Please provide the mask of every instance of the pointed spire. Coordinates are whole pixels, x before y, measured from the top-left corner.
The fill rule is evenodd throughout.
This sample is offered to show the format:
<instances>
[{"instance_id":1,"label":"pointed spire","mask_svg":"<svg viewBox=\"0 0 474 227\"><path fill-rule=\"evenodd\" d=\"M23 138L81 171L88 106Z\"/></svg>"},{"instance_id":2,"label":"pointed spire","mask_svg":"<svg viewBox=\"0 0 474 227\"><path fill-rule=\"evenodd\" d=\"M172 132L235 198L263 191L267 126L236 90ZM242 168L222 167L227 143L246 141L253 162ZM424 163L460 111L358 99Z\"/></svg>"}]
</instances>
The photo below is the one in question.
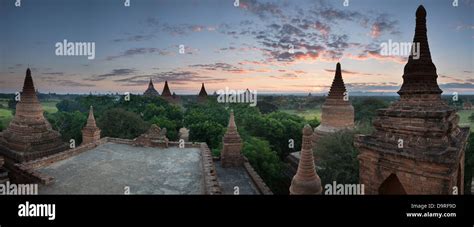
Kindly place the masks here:
<instances>
[{"instance_id":1,"label":"pointed spire","mask_svg":"<svg viewBox=\"0 0 474 227\"><path fill-rule=\"evenodd\" d=\"M296 175L293 177L292 182L290 188L290 194L295 195L300 195L321 194L322 190L321 181L319 177L316 172L315 167L311 140L313 132L311 126L307 124L304 126L303 131L302 148L300 154L300 159Z\"/></svg>"},{"instance_id":2,"label":"pointed spire","mask_svg":"<svg viewBox=\"0 0 474 227\"><path fill-rule=\"evenodd\" d=\"M221 153L221 163L223 168L232 167L237 167L242 166L244 161L243 156L241 153L242 141L236 127L233 110L231 111L227 130L223 138L223 149Z\"/></svg>"},{"instance_id":3,"label":"pointed spire","mask_svg":"<svg viewBox=\"0 0 474 227\"><path fill-rule=\"evenodd\" d=\"M224 136L224 142L240 142L240 136L238 133L238 132L234 117L234 113L233 110L231 110L228 125L227 130Z\"/></svg>"},{"instance_id":4,"label":"pointed spire","mask_svg":"<svg viewBox=\"0 0 474 227\"><path fill-rule=\"evenodd\" d=\"M154 85L153 84L151 76L150 79L148 89L154 89Z\"/></svg>"},{"instance_id":5,"label":"pointed spire","mask_svg":"<svg viewBox=\"0 0 474 227\"><path fill-rule=\"evenodd\" d=\"M341 67L340 63L338 62L336 66L335 75L329 92L328 97L330 99L338 99L342 100L346 91L342 76Z\"/></svg>"},{"instance_id":6,"label":"pointed spire","mask_svg":"<svg viewBox=\"0 0 474 227\"><path fill-rule=\"evenodd\" d=\"M207 93L205 89L204 83L202 83L202 86L200 91L199 94L200 97L206 97L207 95Z\"/></svg>"},{"instance_id":7,"label":"pointed spire","mask_svg":"<svg viewBox=\"0 0 474 227\"><path fill-rule=\"evenodd\" d=\"M93 111L93 106L91 105L90 107L87 123L85 127L88 128L97 128L96 123Z\"/></svg>"},{"instance_id":8,"label":"pointed spire","mask_svg":"<svg viewBox=\"0 0 474 227\"><path fill-rule=\"evenodd\" d=\"M29 67L26 71L26 75L24 81L22 96L29 95L36 95L36 92L33 81L31 74L31 71Z\"/></svg>"},{"instance_id":9,"label":"pointed spire","mask_svg":"<svg viewBox=\"0 0 474 227\"><path fill-rule=\"evenodd\" d=\"M96 142L96 141L100 140L100 134L101 130L96 126L96 123L93 111L93 107L91 104L88 117L87 122L85 126L82 130L82 144L86 144Z\"/></svg>"},{"instance_id":10,"label":"pointed spire","mask_svg":"<svg viewBox=\"0 0 474 227\"><path fill-rule=\"evenodd\" d=\"M233 128L237 129L237 127L235 123L234 114L233 110L231 110L230 115L228 126L228 128Z\"/></svg>"},{"instance_id":11,"label":"pointed spire","mask_svg":"<svg viewBox=\"0 0 474 227\"><path fill-rule=\"evenodd\" d=\"M401 88L398 92L403 100L407 94L407 97L412 97L411 95L416 94L414 95L433 94L439 96L442 92L437 83L437 77L436 68L432 61L428 41L427 34L426 17L427 13L424 7L421 4L416 11L416 21L415 34L413 40L412 52L409 57L404 69L404 73L403 77L404 81Z\"/></svg>"},{"instance_id":12,"label":"pointed spire","mask_svg":"<svg viewBox=\"0 0 474 227\"><path fill-rule=\"evenodd\" d=\"M144 93L144 96L152 97L156 96L160 95L159 94L154 87L151 76L150 79L149 84L147 89Z\"/></svg>"},{"instance_id":13,"label":"pointed spire","mask_svg":"<svg viewBox=\"0 0 474 227\"><path fill-rule=\"evenodd\" d=\"M166 80L165 83L162 93L162 96L172 96L172 94L169 88L168 83Z\"/></svg>"}]
</instances>

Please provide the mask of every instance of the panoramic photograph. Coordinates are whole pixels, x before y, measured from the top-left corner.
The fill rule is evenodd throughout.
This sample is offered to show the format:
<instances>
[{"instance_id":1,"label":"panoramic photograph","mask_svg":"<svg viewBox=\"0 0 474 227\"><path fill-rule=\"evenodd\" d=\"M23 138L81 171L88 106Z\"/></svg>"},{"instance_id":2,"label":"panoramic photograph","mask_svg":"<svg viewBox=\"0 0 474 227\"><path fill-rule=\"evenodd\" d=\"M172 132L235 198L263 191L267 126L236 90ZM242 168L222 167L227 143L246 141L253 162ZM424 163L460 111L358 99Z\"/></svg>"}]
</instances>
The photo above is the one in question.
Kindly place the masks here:
<instances>
[{"instance_id":1,"label":"panoramic photograph","mask_svg":"<svg viewBox=\"0 0 474 227\"><path fill-rule=\"evenodd\" d=\"M406 200L396 214L406 221L435 220L458 221L472 201L474 174L474 1L470 0L294 0L142 0L68 0L0 0L0 197L10 221L45 221L53 224L57 216L55 210L66 196L79 204L82 199L92 202L98 199L119 200L119 196L131 196L135 204L149 204L143 198L209 199L245 195L232 200L258 200L262 198L308 199L302 203L313 204L328 196L355 196L359 203L371 198ZM423 198L425 202L413 202L409 198ZM436 197L438 202L426 202Z\"/></svg>"}]
</instances>

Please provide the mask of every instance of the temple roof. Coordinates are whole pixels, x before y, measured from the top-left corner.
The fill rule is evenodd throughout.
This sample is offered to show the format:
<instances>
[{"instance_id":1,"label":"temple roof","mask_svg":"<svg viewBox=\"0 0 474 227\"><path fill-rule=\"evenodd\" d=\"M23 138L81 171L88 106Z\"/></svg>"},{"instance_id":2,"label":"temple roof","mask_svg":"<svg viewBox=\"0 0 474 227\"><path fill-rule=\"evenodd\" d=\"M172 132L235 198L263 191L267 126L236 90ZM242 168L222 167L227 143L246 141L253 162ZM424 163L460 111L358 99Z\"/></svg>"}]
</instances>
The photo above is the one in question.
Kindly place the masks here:
<instances>
[{"instance_id":1,"label":"temple roof","mask_svg":"<svg viewBox=\"0 0 474 227\"><path fill-rule=\"evenodd\" d=\"M198 96L201 97L207 97L207 93L205 89L204 83L202 83L202 86Z\"/></svg>"},{"instance_id":2,"label":"temple roof","mask_svg":"<svg viewBox=\"0 0 474 227\"><path fill-rule=\"evenodd\" d=\"M151 77L149 83L147 90L144 93L145 96L158 96L159 94L154 87Z\"/></svg>"},{"instance_id":3,"label":"temple roof","mask_svg":"<svg viewBox=\"0 0 474 227\"><path fill-rule=\"evenodd\" d=\"M329 93L327 98L330 99L338 99L343 100L346 90L343 80L341 71L341 67L340 63L337 63L336 67L335 74Z\"/></svg>"},{"instance_id":4,"label":"temple roof","mask_svg":"<svg viewBox=\"0 0 474 227\"><path fill-rule=\"evenodd\" d=\"M417 52L412 52L409 57L406 66L405 64L403 79L404 81L401 88L398 92L403 100L404 96L409 96L415 94L441 94L442 92L437 83L437 77L436 68L432 61L427 36L426 17L427 13L424 7L421 4L416 11L416 23L415 32L413 40L414 45L412 49L419 45L418 54L414 55Z\"/></svg>"},{"instance_id":5,"label":"temple roof","mask_svg":"<svg viewBox=\"0 0 474 227\"><path fill-rule=\"evenodd\" d=\"M169 88L168 83L166 80L165 83L162 93L162 96L168 96L168 97L172 96L172 94Z\"/></svg>"},{"instance_id":6,"label":"temple roof","mask_svg":"<svg viewBox=\"0 0 474 227\"><path fill-rule=\"evenodd\" d=\"M239 133L238 135L237 127L235 123L234 115L233 111L231 111L228 125L227 130L223 138L224 142L233 143L237 143L241 142L241 139Z\"/></svg>"}]
</instances>

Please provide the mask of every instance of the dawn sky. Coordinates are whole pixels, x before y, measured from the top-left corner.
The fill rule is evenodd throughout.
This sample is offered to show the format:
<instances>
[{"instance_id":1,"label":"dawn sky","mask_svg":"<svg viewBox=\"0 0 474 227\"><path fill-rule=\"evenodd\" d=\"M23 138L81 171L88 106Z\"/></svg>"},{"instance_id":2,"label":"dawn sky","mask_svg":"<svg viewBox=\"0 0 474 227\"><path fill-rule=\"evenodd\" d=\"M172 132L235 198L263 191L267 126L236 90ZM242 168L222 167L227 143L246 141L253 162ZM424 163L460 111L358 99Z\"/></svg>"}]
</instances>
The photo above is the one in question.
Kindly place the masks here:
<instances>
[{"instance_id":1,"label":"dawn sky","mask_svg":"<svg viewBox=\"0 0 474 227\"><path fill-rule=\"evenodd\" d=\"M461 94L474 93L473 61L474 45L474 0L459 0L459 7L453 7L452 0L349 0L349 6L343 6L344 0L325 1L303 0L282 1L240 0L239 6L234 6L234 0L187 0L131 0L130 7L124 7L124 0L107 0L101 1L85 0L77 1L21 0L21 7L15 7L15 0L0 0L0 92L15 92L21 90L26 68L31 68L36 87L42 92L71 93L89 93L122 92L143 93L151 77L155 83L155 87L161 93L164 81L168 80L171 90L179 94L197 94L203 81L209 93L219 89L253 89L259 92L294 93L326 93L333 78L336 63L341 62L344 80L349 92L396 92L401 85L403 70L407 56L380 56L380 44L384 42L412 42L415 25L415 12L419 4L423 4L427 11L428 38L433 61L437 68L438 82L445 93L457 92ZM72 42L95 42L95 59L90 60L85 56L55 56L56 43L65 40ZM179 53L180 45L184 45L184 54ZM291 45L295 50L289 52Z\"/></svg>"}]
</instances>

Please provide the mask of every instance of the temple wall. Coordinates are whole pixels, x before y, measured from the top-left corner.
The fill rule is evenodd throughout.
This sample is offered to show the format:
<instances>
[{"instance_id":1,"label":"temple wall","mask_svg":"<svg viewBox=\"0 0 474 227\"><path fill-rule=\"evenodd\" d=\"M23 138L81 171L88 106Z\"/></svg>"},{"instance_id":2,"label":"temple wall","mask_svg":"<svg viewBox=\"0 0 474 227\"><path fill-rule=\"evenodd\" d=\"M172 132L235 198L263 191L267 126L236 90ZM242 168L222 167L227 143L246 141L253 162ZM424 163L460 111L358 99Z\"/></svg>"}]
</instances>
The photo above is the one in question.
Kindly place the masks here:
<instances>
[{"instance_id":1,"label":"temple wall","mask_svg":"<svg viewBox=\"0 0 474 227\"><path fill-rule=\"evenodd\" d=\"M458 165L453 168L446 164L425 162L418 160L409 159L399 156L386 153L381 153L363 148L360 148L359 163L359 182L365 186L365 194L379 194L379 189L383 182L392 174L396 175L407 194L452 194L453 188L456 184ZM463 190L459 187L459 195Z\"/></svg>"}]
</instances>

